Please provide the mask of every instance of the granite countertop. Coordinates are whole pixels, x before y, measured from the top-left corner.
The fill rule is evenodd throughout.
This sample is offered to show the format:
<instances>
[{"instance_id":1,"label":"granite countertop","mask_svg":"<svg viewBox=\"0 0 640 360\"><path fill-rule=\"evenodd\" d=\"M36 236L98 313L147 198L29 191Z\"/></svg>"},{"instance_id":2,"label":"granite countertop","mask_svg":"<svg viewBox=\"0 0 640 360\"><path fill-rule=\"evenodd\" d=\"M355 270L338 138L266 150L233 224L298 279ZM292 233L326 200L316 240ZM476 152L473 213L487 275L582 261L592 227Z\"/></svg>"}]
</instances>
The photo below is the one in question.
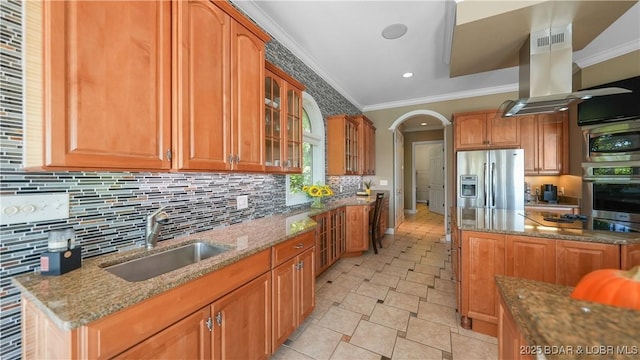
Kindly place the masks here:
<instances>
[{"instance_id":1,"label":"granite countertop","mask_svg":"<svg viewBox=\"0 0 640 360\"><path fill-rule=\"evenodd\" d=\"M69 330L82 326L140 302L231 264L303 233L315 230L316 224L310 217L326 211L345 206L367 205L375 202L375 196L365 197L354 197L328 202L324 209L312 209L295 213L276 215L225 227L160 241L155 249L147 251L144 247L83 260L82 267L60 276L43 276L38 273L23 274L13 278L13 282L21 292L31 300L53 320L60 328ZM120 263L197 241L201 241L230 248L227 252L185 267L140 282L128 282L104 270L103 267Z\"/></svg>"},{"instance_id":2,"label":"granite countertop","mask_svg":"<svg viewBox=\"0 0 640 360\"><path fill-rule=\"evenodd\" d=\"M640 234L585 229L586 224L579 220L568 223L557 223L544 220L546 218L560 216L557 214L540 211L472 208L457 208L453 216L457 216L457 227L462 230L531 236L562 240L590 242L613 244L635 244L640 243Z\"/></svg>"},{"instance_id":3,"label":"granite countertop","mask_svg":"<svg viewBox=\"0 0 640 360\"><path fill-rule=\"evenodd\" d=\"M548 359L592 359L596 358L617 359L640 359L640 311L620 308L586 301L575 300L569 297L574 288L559 285L505 276L496 276L497 288L527 343L524 349L527 353L540 352Z\"/></svg>"},{"instance_id":4,"label":"granite countertop","mask_svg":"<svg viewBox=\"0 0 640 360\"><path fill-rule=\"evenodd\" d=\"M546 208L579 208L579 205L575 204L565 203L557 203L537 202L532 202L524 204L526 210L527 207Z\"/></svg>"}]
</instances>

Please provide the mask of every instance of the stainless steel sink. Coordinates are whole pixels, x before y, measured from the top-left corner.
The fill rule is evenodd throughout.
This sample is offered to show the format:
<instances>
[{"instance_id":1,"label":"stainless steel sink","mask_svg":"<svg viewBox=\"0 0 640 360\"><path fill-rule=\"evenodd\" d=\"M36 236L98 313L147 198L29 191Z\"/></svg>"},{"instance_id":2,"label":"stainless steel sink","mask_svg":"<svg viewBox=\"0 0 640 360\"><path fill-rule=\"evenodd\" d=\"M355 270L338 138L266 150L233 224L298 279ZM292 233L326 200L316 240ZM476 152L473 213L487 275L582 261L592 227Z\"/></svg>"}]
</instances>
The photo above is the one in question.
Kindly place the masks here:
<instances>
[{"instance_id":1,"label":"stainless steel sink","mask_svg":"<svg viewBox=\"0 0 640 360\"><path fill-rule=\"evenodd\" d=\"M143 281L182 267L193 264L228 251L229 249L224 247L201 242L196 242L181 247L168 250L141 258L110 266L103 268L107 271L127 281L132 282Z\"/></svg>"}]
</instances>

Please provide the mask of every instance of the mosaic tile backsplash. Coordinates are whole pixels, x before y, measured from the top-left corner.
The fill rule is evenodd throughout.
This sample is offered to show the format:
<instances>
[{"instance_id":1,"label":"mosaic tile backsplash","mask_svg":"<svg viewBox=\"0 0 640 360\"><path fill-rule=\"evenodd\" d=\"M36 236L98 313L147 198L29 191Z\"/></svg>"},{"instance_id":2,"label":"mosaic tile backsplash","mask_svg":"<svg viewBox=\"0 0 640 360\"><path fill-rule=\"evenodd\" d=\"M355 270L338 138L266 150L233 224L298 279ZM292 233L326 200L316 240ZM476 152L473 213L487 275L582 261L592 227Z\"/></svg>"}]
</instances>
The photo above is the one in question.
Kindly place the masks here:
<instances>
[{"instance_id":1,"label":"mosaic tile backsplash","mask_svg":"<svg viewBox=\"0 0 640 360\"><path fill-rule=\"evenodd\" d=\"M1 10L0 35L0 78L1 82L0 107L0 190L3 195L63 192L70 194L70 218L53 221L0 225L0 282L1 290L0 359L17 359L21 358L20 311L19 292L11 284L10 277L21 273L37 271L39 264L39 256L47 247L47 234L51 229L74 228L84 258L96 256L142 245L144 236L146 215L165 205L172 221L162 229L159 240L247 221L300 208L285 206L285 175L226 173L89 172L25 172L21 170L23 109L22 104L22 6L20 1L4 1L0 3ZM267 59L291 74L305 85L318 104L324 117L341 113L356 114L359 110L279 43L272 41L267 46ZM338 198L353 195L360 184L360 177L331 177L326 181L337 190L342 184L344 192L335 194ZM249 208L236 211L236 197L240 195L249 195Z\"/></svg>"}]
</instances>

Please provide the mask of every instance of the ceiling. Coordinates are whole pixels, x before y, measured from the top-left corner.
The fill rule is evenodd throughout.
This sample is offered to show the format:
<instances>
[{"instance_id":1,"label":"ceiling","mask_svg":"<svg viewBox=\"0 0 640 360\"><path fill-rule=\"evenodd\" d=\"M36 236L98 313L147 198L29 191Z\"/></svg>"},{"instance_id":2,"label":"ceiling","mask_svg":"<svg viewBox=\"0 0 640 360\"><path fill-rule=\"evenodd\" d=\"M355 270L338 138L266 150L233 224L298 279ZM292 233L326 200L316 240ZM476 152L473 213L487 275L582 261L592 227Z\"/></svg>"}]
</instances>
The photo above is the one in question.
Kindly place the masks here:
<instances>
[{"instance_id":1,"label":"ceiling","mask_svg":"<svg viewBox=\"0 0 640 360\"><path fill-rule=\"evenodd\" d=\"M574 62L582 68L640 48L640 5L636 1L617 1L621 6L602 6L603 2L612 5L613 1L506 1L466 0L457 4L452 0L391 1L368 0L346 1L322 1L306 0L284 1L269 0L265 1L231 0L242 10L362 111L367 111L506 92L518 90L518 69L513 57L524 42L531 26L540 21L540 11L531 10L545 5L547 14L557 12L581 25L574 29L574 39L581 38L574 47ZM404 36L394 40L383 39L381 32L387 26L398 23L407 25L408 30ZM432 117L409 118L405 123L405 130L426 129L420 126L421 122L439 126L440 122ZM600 4L596 11L581 11L575 6L557 6L564 3ZM469 61L471 50L483 54L482 61ZM404 72L414 72L414 77L402 78ZM473 63L483 63L475 69Z\"/></svg>"}]
</instances>

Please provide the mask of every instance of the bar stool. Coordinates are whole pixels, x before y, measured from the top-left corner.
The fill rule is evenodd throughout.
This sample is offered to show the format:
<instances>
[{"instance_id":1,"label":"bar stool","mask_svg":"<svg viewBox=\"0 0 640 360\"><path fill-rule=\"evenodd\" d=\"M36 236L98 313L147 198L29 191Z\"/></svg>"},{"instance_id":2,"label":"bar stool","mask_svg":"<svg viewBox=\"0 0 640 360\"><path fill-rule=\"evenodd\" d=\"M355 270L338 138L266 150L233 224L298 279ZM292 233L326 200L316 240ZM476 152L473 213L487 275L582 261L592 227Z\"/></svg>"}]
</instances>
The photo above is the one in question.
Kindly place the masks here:
<instances>
[{"instance_id":1,"label":"bar stool","mask_svg":"<svg viewBox=\"0 0 640 360\"><path fill-rule=\"evenodd\" d=\"M381 237L378 231L381 217L381 212L382 202L384 197L384 193L376 193L376 198L374 210L372 218L370 218L370 222L369 233L375 254L379 254L376 245L376 240L382 249Z\"/></svg>"}]
</instances>

